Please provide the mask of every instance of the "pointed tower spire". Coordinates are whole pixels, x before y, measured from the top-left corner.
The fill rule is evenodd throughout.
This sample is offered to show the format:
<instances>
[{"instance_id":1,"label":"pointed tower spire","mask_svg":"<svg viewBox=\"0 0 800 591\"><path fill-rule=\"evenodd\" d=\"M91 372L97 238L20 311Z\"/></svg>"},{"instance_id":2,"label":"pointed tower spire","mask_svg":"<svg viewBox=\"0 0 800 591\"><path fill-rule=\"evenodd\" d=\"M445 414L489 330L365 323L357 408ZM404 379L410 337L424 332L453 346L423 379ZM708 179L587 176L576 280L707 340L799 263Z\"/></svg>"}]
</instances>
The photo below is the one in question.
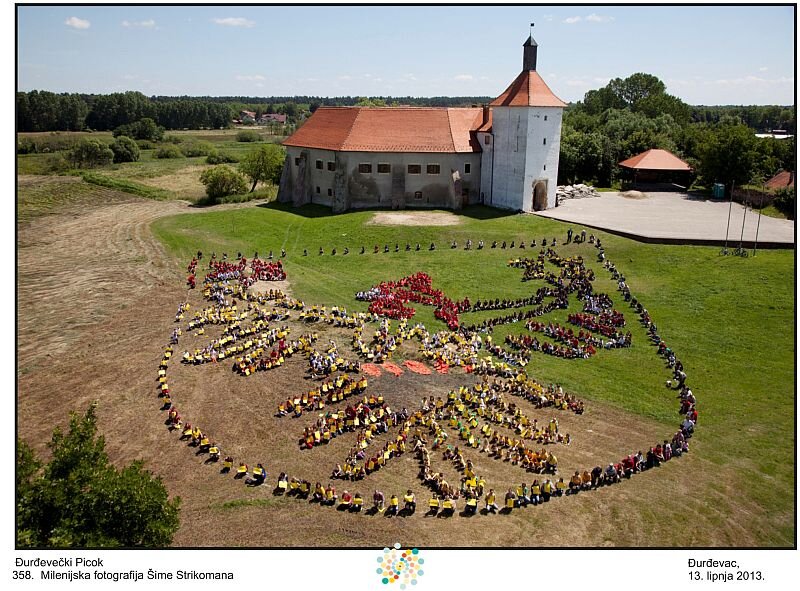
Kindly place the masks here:
<instances>
[{"instance_id":1,"label":"pointed tower spire","mask_svg":"<svg viewBox=\"0 0 800 591\"><path fill-rule=\"evenodd\" d=\"M532 35L532 30L534 23L530 24L531 29L530 36L523 46L523 71L536 70L537 56L538 45Z\"/></svg>"}]
</instances>

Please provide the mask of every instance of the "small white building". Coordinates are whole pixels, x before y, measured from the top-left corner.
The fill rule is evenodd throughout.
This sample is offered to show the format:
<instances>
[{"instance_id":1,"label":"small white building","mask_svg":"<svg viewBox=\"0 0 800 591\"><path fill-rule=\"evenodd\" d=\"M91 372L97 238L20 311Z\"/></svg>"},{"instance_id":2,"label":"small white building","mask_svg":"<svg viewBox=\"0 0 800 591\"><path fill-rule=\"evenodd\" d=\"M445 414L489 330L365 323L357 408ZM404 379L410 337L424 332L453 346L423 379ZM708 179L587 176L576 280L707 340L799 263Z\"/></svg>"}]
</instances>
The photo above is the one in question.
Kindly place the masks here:
<instances>
[{"instance_id":1,"label":"small white building","mask_svg":"<svg viewBox=\"0 0 800 591\"><path fill-rule=\"evenodd\" d=\"M430 207L460 209L463 205L480 203L499 208L530 212L555 206L562 114L566 104L553 94L536 70L538 46L531 36L523 46L523 70L498 98L481 108L347 107L320 107L284 144L287 154L277 199L299 206L310 202L330 206L337 212L366 207Z\"/></svg>"}]
</instances>

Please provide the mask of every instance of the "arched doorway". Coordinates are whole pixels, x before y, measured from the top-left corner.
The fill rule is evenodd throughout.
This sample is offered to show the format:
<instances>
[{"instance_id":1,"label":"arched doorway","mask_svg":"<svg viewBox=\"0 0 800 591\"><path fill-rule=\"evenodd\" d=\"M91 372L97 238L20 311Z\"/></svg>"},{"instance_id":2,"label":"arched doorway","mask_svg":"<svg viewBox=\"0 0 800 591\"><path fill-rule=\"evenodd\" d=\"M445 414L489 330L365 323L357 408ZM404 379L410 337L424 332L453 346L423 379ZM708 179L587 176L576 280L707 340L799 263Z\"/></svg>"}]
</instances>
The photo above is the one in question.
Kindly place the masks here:
<instances>
[{"instance_id":1,"label":"arched doorway","mask_svg":"<svg viewBox=\"0 0 800 591\"><path fill-rule=\"evenodd\" d=\"M537 181L534 187L533 202L533 211L541 211L547 209L547 185L546 181Z\"/></svg>"}]
</instances>

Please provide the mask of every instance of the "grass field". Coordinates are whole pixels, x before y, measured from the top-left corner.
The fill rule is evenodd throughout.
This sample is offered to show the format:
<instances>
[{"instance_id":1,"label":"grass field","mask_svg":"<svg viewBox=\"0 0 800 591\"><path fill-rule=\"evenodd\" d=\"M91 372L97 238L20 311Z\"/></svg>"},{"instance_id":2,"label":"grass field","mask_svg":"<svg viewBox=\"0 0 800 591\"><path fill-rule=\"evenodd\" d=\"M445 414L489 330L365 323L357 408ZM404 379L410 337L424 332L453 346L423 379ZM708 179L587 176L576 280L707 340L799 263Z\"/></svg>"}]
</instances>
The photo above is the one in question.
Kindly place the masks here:
<instances>
[{"instance_id":1,"label":"grass field","mask_svg":"<svg viewBox=\"0 0 800 591\"><path fill-rule=\"evenodd\" d=\"M70 409L84 410L88 400L100 398L100 421L112 459L122 462L141 457L185 501L175 545L282 546L381 546L397 538L422 546L791 546L795 536L795 251L764 250L747 259L719 256L717 248L647 245L596 231L636 297L648 308L664 339L684 363L699 404L700 420L690 455L622 484L490 521L409 519L381 521L312 507L222 478L166 433L162 416L146 393L171 329L175 305L185 299L185 264L197 250L230 254L287 250L286 267L291 293L307 302L367 309L352 296L381 281L420 271L430 273L435 286L454 299L514 298L530 295L540 282L522 283L520 271L506 266L508 258L534 254L529 250L450 250L448 242L557 239L559 255L582 254L596 271L595 290L608 293L625 314L634 339L632 348L602 352L588 360L562 360L536 352L526 371L543 383L558 382L588 403L584 417L558 417L576 441L558 455L565 467L587 467L672 435L679 420L674 394L663 386L669 374L648 343L644 331L588 245L562 245L569 224L478 207L465 209L450 226L376 224L371 210L334 216L325 208L308 206L295 211L277 203L194 209L176 199L194 201L203 195L198 176L205 166L203 157L159 160L147 149L139 162L92 170L87 177L23 175L44 171L49 154L19 155L17 216L19 279L19 435L41 451L54 423L63 423ZM296 440L301 423L273 418L276 402L305 387L302 358L263 379L242 380L225 368L170 368L175 403L218 437L223 449L251 461L267 460L271 479L282 465L306 477L326 480L333 462L347 447L343 440L312 454L298 451ZM407 374L399 379L380 377L375 386L411 409L422 395L440 395L464 382L464 374L426 377ZM373 486L397 493L412 485L423 503L427 497L416 477L417 461L408 454L363 482L364 493ZM255 145L235 142L234 132L172 132L212 143L219 149L239 155ZM476 461L497 484L514 481L525 473L477 455ZM417 306L417 320L436 330L444 328L428 307ZM349 350L349 333L334 330L321 332ZM524 328L513 324L496 328L495 342ZM484 312L461 315L466 324L497 314ZM274 525L252 534L251 522L266 519ZM413 343L402 347L398 359L416 355ZM565 324L566 311L544 317ZM420 252L404 252L405 243L423 245ZM186 348L203 340L186 337ZM96 371L85 375L89 358ZM293 322L295 333L306 328Z\"/></svg>"},{"instance_id":2,"label":"grass field","mask_svg":"<svg viewBox=\"0 0 800 591\"><path fill-rule=\"evenodd\" d=\"M670 475L648 475L619 487L621 493L587 495L574 505L580 520L592 520L594 514L619 518L625 512L628 524L593 540L591 545L672 545L785 546L794 543L794 319L794 252L761 250L754 259L720 258L716 248L646 245L600 233L609 259L624 273L634 295L647 307L667 342L686 366L690 384L699 399L700 421L689 459L681 459ZM531 216L506 215L489 209L471 208L463 212L460 225L441 227L419 226L381 226L369 224L373 211L332 216L323 208L307 207L294 211L273 205L160 219L152 228L181 266L199 249L210 253L288 250L286 266L293 294L309 303L346 305L350 310L367 308L353 300L353 294L385 279L393 279L419 270L431 274L435 286L454 298L522 297L536 289L520 281L519 272L504 265L511 254L500 249L468 252L446 248L450 240L507 240L564 238L567 225ZM598 273L595 290L609 292L626 315L635 345L628 350L604 351L587 361L566 361L536 353L527 369L538 381L562 383L566 389L578 393L605 421L605 434L625 435L653 429L653 442L672 433L677 423L676 402L663 387L668 375L631 310L624 306L606 272L594 260L594 249L574 245L558 247L561 254L583 254ZM241 496L214 505L226 513L255 510L243 491ZM418 307L417 318L431 328L444 328L432 317L432 310ZM401 253L372 255L372 245L401 244ZM326 250L351 248L348 257L317 256L320 245ZM521 526L552 525L551 517L525 517ZM425 543L438 530L422 527L414 534ZM402 253L405 242L423 244L423 251ZM508 332L520 333L520 326L495 330L497 342ZM510 541L500 534L488 539L505 546ZM432 240L438 244L435 253L424 249ZM563 322L565 312L545 317ZM600 499L619 506L599 508ZM481 315L465 315L467 324ZM362 243L369 254L358 255ZM531 251L514 250L517 257ZM402 479L389 481L402 487Z\"/></svg>"}]
</instances>

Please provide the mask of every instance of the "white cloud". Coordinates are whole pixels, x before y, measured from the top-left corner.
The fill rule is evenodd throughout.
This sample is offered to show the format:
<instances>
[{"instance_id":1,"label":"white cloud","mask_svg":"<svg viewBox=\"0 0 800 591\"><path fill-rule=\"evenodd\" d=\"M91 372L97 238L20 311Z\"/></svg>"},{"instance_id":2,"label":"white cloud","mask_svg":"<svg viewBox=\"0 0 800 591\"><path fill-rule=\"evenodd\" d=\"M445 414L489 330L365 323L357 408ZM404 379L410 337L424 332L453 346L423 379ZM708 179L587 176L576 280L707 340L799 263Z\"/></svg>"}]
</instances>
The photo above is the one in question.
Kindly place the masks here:
<instances>
[{"instance_id":1,"label":"white cloud","mask_svg":"<svg viewBox=\"0 0 800 591\"><path fill-rule=\"evenodd\" d=\"M583 21L597 23L605 23L610 22L615 20L615 18L610 16L600 15L593 13L585 17L579 16L574 16L566 18L563 22L567 24L574 24Z\"/></svg>"},{"instance_id":2,"label":"white cloud","mask_svg":"<svg viewBox=\"0 0 800 591\"><path fill-rule=\"evenodd\" d=\"M224 18L215 18L211 21L219 25L237 27L251 28L256 24L254 21L241 17L228 17Z\"/></svg>"},{"instance_id":3,"label":"white cloud","mask_svg":"<svg viewBox=\"0 0 800 591\"><path fill-rule=\"evenodd\" d=\"M768 67L760 67L759 70L760 72L764 72L768 71Z\"/></svg>"},{"instance_id":4,"label":"white cloud","mask_svg":"<svg viewBox=\"0 0 800 591\"><path fill-rule=\"evenodd\" d=\"M587 80L581 79L572 79L564 82L567 86L584 88L588 88L592 86Z\"/></svg>"},{"instance_id":5,"label":"white cloud","mask_svg":"<svg viewBox=\"0 0 800 591\"><path fill-rule=\"evenodd\" d=\"M353 77L349 75L342 75L337 77L339 78L337 79L344 81L348 81L353 79Z\"/></svg>"},{"instance_id":6,"label":"white cloud","mask_svg":"<svg viewBox=\"0 0 800 591\"><path fill-rule=\"evenodd\" d=\"M545 16L544 14L544 19L548 22L554 21L553 20L554 16L550 14L546 14Z\"/></svg>"},{"instance_id":7,"label":"white cloud","mask_svg":"<svg viewBox=\"0 0 800 591\"><path fill-rule=\"evenodd\" d=\"M593 22L602 23L614 21L614 17L609 16L599 15L593 13L585 18L586 21Z\"/></svg>"},{"instance_id":8,"label":"white cloud","mask_svg":"<svg viewBox=\"0 0 800 591\"><path fill-rule=\"evenodd\" d=\"M72 16L67 19L64 24L70 27L77 29L88 29L90 26L90 21L78 18L79 17Z\"/></svg>"},{"instance_id":9,"label":"white cloud","mask_svg":"<svg viewBox=\"0 0 800 591\"><path fill-rule=\"evenodd\" d=\"M751 75L739 78L711 80L706 83L707 84L723 86L764 86L768 85L772 86L790 84L794 84L794 79L789 77L782 77L771 79L767 79Z\"/></svg>"},{"instance_id":10,"label":"white cloud","mask_svg":"<svg viewBox=\"0 0 800 591\"><path fill-rule=\"evenodd\" d=\"M121 24L123 27L130 28L155 28L156 23L152 18L147 20L139 21L133 21L123 20Z\"/></svg>"},{"instance_id":11,"label":"white cloud","mask_svg":"<svg viewBox=\"0 0 800 591\"><path fill-rule=\"evenodd\" d=\"M454 80L459 81L471 81L475 78L471 75L469 74L461 74L454 76Z\"/></svg>"},{"instance_id":12,"label":"white cloud","mask_svg":"<svg viewBox=\"0 0 800 591\"><path fill-rule=\"evenodd\" d=\"M259 74L253 75L236 75L235 78L238 81L263 81L267 79L264 76Z\"/></svg>"}]
</instances>

